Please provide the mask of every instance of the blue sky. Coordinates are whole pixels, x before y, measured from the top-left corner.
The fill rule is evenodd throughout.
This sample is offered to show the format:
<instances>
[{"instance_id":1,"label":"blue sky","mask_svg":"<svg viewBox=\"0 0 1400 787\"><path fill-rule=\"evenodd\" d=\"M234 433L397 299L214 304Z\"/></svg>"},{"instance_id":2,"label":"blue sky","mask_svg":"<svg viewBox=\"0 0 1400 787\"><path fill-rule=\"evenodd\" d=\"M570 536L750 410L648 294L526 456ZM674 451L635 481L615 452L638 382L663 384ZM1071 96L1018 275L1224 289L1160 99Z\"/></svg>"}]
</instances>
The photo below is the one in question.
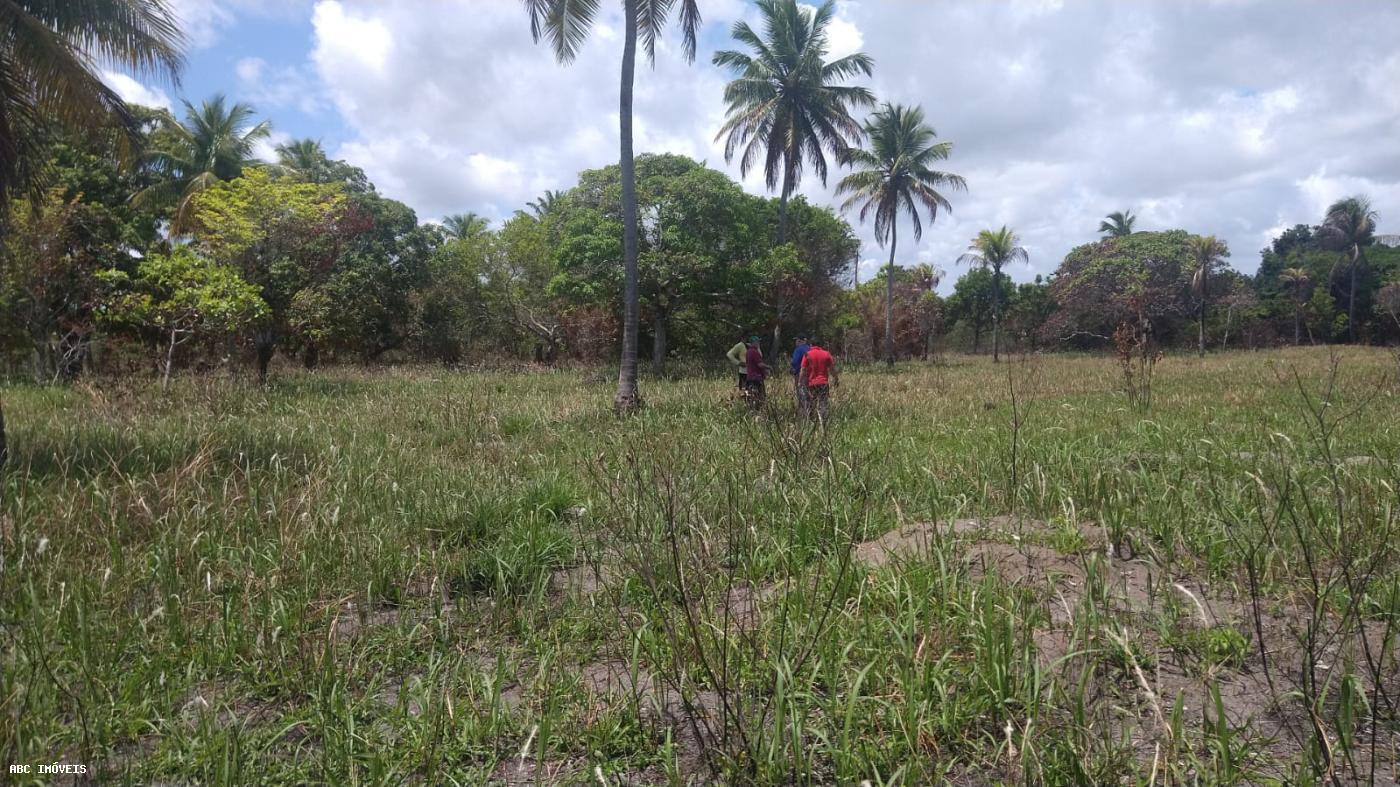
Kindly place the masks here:
<instances>
[{"instance_id":1,"label":"blue sky","mask_svg":"<svg viewBox=\"0 0 1400 787\"><path fill-rule=\"evenodd\" d=\"M979 228L1008 224L1019 232L1032 260L1010 273L1019 280L1051 272L1071 247L1094 239L1099 218L1113 210L1134 210L1142 230L1178 227L1227 239L1235 267L1251 272L1270 237L1293 223L1318 221L1328 202L1359 191L1373 197L1385 232L1400 232L1400 22L1400 4L1389 0L1036 0L908 2L901 0L840 0L831 34L833 55L865 50L877 61L871 87L880 98L921 105L941 136L955 143L947 168L969 180L968 192L948 195L954 207L914 244L902 230L898 263L930 262L957 277L956 258ZM383 193L411 204L423 221L470 210L499 221L544 190L572 186L578 171L615 161L619 5L611 0L576 63L563 68L531 40L519 0L173 0L191 35L189 63L180 91L114 74L108 78L131 100L160 104L183 95L196 101L218 92L252 104L273 123L277 139L319 137L331 154L362 167ZM683 62L674 34L660 47L655 68L638 69L636 113L638 151L680 152L727 171L753 193L763 193L762 178L725 162L714 136L723 118L723 73L708 62L714 49L727 45L730 24L755 14L747 0L700 0L706 23L696 64ZM861 277L868 277L886 256L867 226L856 225L865 242ZM817 204L837 205L831 184L807 178L799 189Z\"/></svg>"}]
</instances>

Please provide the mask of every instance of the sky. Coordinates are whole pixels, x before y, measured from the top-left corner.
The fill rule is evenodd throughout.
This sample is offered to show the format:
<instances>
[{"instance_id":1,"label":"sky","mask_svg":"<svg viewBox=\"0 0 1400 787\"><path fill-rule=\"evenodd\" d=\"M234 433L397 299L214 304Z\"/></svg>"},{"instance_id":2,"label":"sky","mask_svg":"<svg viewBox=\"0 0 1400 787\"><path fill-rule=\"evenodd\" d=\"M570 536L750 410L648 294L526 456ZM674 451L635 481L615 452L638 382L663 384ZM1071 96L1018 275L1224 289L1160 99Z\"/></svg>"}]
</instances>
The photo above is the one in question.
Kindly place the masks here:
<instances>
[{"instance_id":1,"label":"sky","mask_svg":"<svg viewBox=\"0 0 1400 787\"><path fill-rule=\"evenodd\" d=\"M909 223L901 225L897 264L930 263L948 272L943 291L962 271L956 261L979 229L1011 226L1031 258L1008 273L1019 282L1053 272L1070 248L1096 239L1098 223L1111 210L1132 210L1139 230L1181 228L1226 239L1236 269L1253 273L1269 240L1294 223L1318 223L1332 200L1359 193L1371 196L1384 234L1400 231L1400 1L1368 0L840 0L830 32L831 57L864 50L876 63L869 86L880 100L920 105L941 139L954 143L946 169L967 179L968 190L946 194L953 207L913 242ZM545 45L534 44L520 0L172 0L190 41L187 65L178 86L110 70L104 76L128 101L174 107L219 93L252 104L275 130L260 154L271 158L272 144L300 137L319 138L330 154L363 168L382 194L408 203L425 222L468 210L500 222L546 189L570 188L579 171L616 162L621 1L603 0L604 10L575 63L560 66ZM639 61L635 101L636 151L683 153L727 172L752 193L765 193L760 171L743 177L715 137L724 117L722 91L728 74L710 63L713 51L731 47L729 30L739 18L756 23L756 10L746 0L700 0L704 23L697 60L686 64L674 27L658 48L654 65ZM860 280L870 278L889 254L852 211L848 216L863 241ZM809 174L798 187L812 202L840 209L834 189L842 171L833 167L828 184Z\"/></svg>"}]
</instances>

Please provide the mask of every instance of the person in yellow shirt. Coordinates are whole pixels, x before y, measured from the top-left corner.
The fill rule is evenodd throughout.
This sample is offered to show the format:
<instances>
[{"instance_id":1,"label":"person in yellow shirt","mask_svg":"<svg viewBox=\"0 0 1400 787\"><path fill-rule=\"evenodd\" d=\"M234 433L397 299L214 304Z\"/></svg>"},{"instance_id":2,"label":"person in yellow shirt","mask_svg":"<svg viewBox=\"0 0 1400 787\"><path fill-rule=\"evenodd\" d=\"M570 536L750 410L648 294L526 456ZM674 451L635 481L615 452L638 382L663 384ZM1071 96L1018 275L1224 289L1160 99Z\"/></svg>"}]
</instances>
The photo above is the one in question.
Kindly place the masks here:
<instances>
[{"instance_id":1,"label":"person in yellow shirt","mask_svg":"<svg viewBox=\"0 0 1400 787\"><path fill-rule=\"evenodd\" d=\"M745 392L747 384L747 367L746 356L748 345L742 338L726 353L726 358L736 367L738 376L737 385L739 391Z\"/></svg>"}]
</instances>

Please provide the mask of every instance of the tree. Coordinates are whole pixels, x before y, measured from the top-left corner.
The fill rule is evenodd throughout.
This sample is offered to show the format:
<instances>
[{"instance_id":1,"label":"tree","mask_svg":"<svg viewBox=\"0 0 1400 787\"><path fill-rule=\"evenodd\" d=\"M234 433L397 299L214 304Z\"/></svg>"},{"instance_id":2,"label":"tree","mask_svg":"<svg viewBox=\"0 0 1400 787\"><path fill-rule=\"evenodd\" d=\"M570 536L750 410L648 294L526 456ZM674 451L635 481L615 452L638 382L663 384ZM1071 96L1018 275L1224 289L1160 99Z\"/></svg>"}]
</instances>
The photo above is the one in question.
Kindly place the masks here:
<instances>
[{"instance_id":1,"label":"tree","mask_svg":"<svg viewBox=\"0 0 1400 787\"><path fill-rule=\"evenodd\" d=\"M329 159L319 140L304 138L277 145L275 149L278 159L277 166L283 174L302 182L320 184L341 184L347 193L364 193L374 190L362 169L342 161Z\"/></svg>"},{"instance_id":2,"label":"tree","mask_svg":"<svg viewBox=\"0 0 1400 787\"><path fill-rule=\"evenodd\" d=\"M993 272L992 287L993 362L999 362L999 335L1001 312L1001 270L1005 264L1016 261L1028 262L1028 255L1024 247L1020 246L1018 236L1004 224L999 230L981 230L967 252L959 257L958 262L989 269Z\"/></svg>"},{"instance_id":3,"label":"tree","mask_svg":"<svg viewBox=\"0 0 1400 787\"><path fill-rule=\"evenodd\" d=\"M537 219L542 219L559 205L565 197L565 193L547 189L540 197L527 203L529 209Z\"/></svg>"},{"instance_id":4,"label":"tree","mask_svg":"<svg viewBox=\"0 0 1400 787\"><path fill-rule=\"evenodd\" d=\"M726 87L727 116L715 139L726 138L725 158L728 163L740 147L744 148L739 164L744 176L762 156L767 189L780 188L777 245L786 243L788 199L800 181L804 164L809 162L824 185L827 180L826 148L840 156L863 136L862 126L850 115L853 108L874 106L874 97L866 87L836 84L862 74L871 76L873 61L866 53L854 53L827 63L828 27L835 14L835 1L828 0L817 9L801 6L794 0L757 0L765 34L762 38L744 21L735 22L731 37L752 50L752 54L726 50L714 53L713 64L727 68L736 76Z\"/></svg>"},{"instance_id":5,"label":"tree","mask_svg":"<svg viewBox=\"0 0 1400 787\"><path fill-rule=\"evenodd\" d=\"M50 0L9 0L0 6L0 24L6 32L0 39L0 153L0 214L8 210L11 198L24 192L34 199L43 198L47 157L42 150L52 132L62 129L86 131L115 126L123 132L130 148L140 143L141 119L96 73L97 62L117 63L143 74L175 80L183 62L183 41L171 4L163 0L109 0L99 3L54 2Z\"/></svg>"},{"instance_id":6,"label":"tree","mask_svg":"<svg viewBox=\"0 0 1400 787\"><path fill-rule=\"evenodd\" d=\"M1086 337L1102 342L1110 341L1115 329L1124 322L1138 323L1142 320L1149 321L1155 342L1169 343L1183 327L1181 318L1192 313L1189 299L1189 273L1192 263L1190 234L1180 229L1162 232L1136 232L1122 237L1111 237L1072 249L1061 263L1051 280L1050 294L1059 307L1047 322L1043 331L1062 340L1079 340Z\"/></svg>"},{"instance_id":7,"label":"tree","mask_svg":"<svg viewBox=\"0 0 1400 787\"><path fill-rule=\"evenodd\" d=\"M1205 353L1205 325L1210 293L1211 277L1215 271L1223 267L1225 258L1229 256L1228 245L1211 234L1210 236L1194 236L1189 239L1189 243L1192 260L1191 289L1198 302L1198 354L1203 358Z\"/></svg>"},{"instance_id":8,"label":"tree","mask_svg":"<svg viewBox=\"0 0 1400 787\"><path fill-rule=\"evenodd\" d=\"M260 162L252 155L255 143L269 136L272 126L266 121L253 123L254 109L246 103L228 104L223 94L218 94L196 106L184 100L185 121L179 122L167 114L152 138L149 166L158 175L158 182L138 194L138 199L172 209L170 232L176 235L186 234L191 227L193 202L199 194L219 182L232 180Z\"/></svg>"},{"instance_id":9,"label":"tree","mask_svg":"<svg viewBox=\"0 0 1400 787\"><path fill-rule=\"evenodd\" d=\"M992 292L999 285L993 282L993 274L989 268L977 267L962 275L954 284L954 290L946 305L947 318L950 325L961 324L967 325L972 332L974 353L978 350L982 333L991 320L992 310Z\"/></svg>"},{"instance_id":10,"label":"tree","mask_svg":"<svg viewBox=\"0 0 1400 787\"><path fill-rule=\"evenodd\" d=\"M1357 338L1357 285L1359 272L1365 261L1364 249L1373 243L1378 215L1371 205L1369 198L1362 196L1351 196L1333 203L1328 209L1322 225L1318 228L1317 237L1325 249L1341 252L1348 267L1348 337L1354 343Z\"/></svg>"},{"instance_id":11,"label":"tree","mask_svg":"<svg viewBox=\"0 0 1400 787\"><path fill-rule=\"evenodd\" d=\"M338 186L301 183L285 178L277 178L264 169L253 169L235 180L215 183L192 199L189 222L197 247L212 260L236 268L245 280L257 288L268 309L253 326L259 380L265 380L276 346L288 335L287 312L298 291L326 280L349 239L373 225L360 214L345 210L347 200Z\"/></svg>"},{"instance_id":12,"label":"tree","mask_svg":"<svg viewBox=\"0 0 1400 787\"><path fill-rule=\"evenodd\" d=\"M135 277L129 277L121 271L107 271L102 277L118 291L101 309L109 322L158 331L165 339L162 365L162 385L168 387L177 347L199 334L233 330L264 316L266 308L255 287L242 279L234 269L214 263L197 255L187 246L180 246L168 254L151 254L139 263Z\"/></svg>"},{"instance_id":13,"label":"tree","mask_svg":"<svg viewBox=\"0 0 1400 787\"><path fill-rule=\"evenodd\" d=\"M697 305L717 306L720 299L745 307L767 295L780 296L792 291L793 281L803 280L804 268L790 244L783 258L793 263L782 268L782 275L761 265L758 239L764 230L765 200L745 194L729 177L683 156L644 154L636 158L636 199L641 222L639 241L639 292L641 309L652 317L653 369L661 373L668 351L672 323L684 310ZM559 273L552 285L553 293L573 302L614 305L621 250L619 243L621 218L620 168L613 166L583 172L567 204L560 208L556 217L563 225L563 236L558 248Z\"/></svg>"},{"instance_id":14,"label":"tree","mask_svg":"<svg viewBox=\"0 0 1400 787\"><path fill-rule=\"evenodd\" d=\"M155 215L132 206L129 195L144 181L141 171L123 167L120 151L123 132L98 130L84 134L54 133L45 151L49 159L43 163L50 185L43 200L26 205L16 200L7 230L0 240L0 349L31 351L36 379L43 381L72 380L80 373L89 354L90 339L96 331L92 312L100 289L95 273L104 269L134 270L136 258L157 238Z\"/></svg>"},{"instance_id":15,"label":"tree","mask_svg":"<svg viewBox=\"0 0 1400 787\"><path fill-rule=\"evenodd\" d=\"M1109 214L1104 221L1101 221L1098 231L1106 237L1120 237L1131 235L1136 218L1130 211L1116 211Z\"/></svg>"},{"instance_id":16,"label":"tree","mask_svg":"<svg viewBox=\"0 0 1400 787\"><path fill-rule=\"evenodd\" d=\"M921 209L928 212L930 223L936 221L938 210L951 211L951 205L939 189L963 190L967 186L961 176L932 169L932 165L949 158L952 142L935 142L936 131L925 123L922 109L885 103L865 125L871 149L851 149L843 157L855 170L838 184L837 193L850 195L843 205L844 210L861 203L859 216L862 223L873 212L875 235L882 246L887 242L890 249L889 267L894 268L897 243L897 225L901 210L911 218L916 241L922 236ZM885 355L887 364L894 364L893 319L893 276L887 276Z\"/></svg>"},{"instance_id":17,"label":"tree","mask_svg":"<svg viewBox=\"0 0 1400 787\"><path fill-rule=\"evenodd\" d=\"M444 217L442 223L444 230L448 237L459 239L464 239L487 232L489 228L489 223L485 218L471 212L458 214L451 214Z\"/></svg>"},{"instance_id":18,"label":"tree","mask_svg":"<svg viewBox=\"0 0 1400 787\"><path fill-rule=\"evenodd\" d=\"M1290 267L1282 271L1279 276L1280 281L1287 287L1289 295L1293 303L1295 336L1294 345L1300 345L1304 311L1308 300L1312 282L1307 269L1296 267Z\"/></svg>"},{"instance_id":19,"label":"tree","mask_svg":"<svg viewBox=\"0 0 1400 787\"><path fill-rule=\"evenodd\" d=\"M98 128L115 126L125 138L129 150L141 134L141 119L96 73L97 62L116 62L143 74L175 80L183 63L183 40L169 4L163 0L108 0L102 3L66 3L49 0L9 0L0 6L0 24L5 32L0 37L0 233L4 233L12 197L26 193L32 201L42 199L46 186L42 146L55 130L91 132ZM0 470L8 457L3 411L0 407Z\"/></svg>"},{"instance_id":20,"label":"tree","mask_svg":"<svg viewBox=\"0 0 1400 787\"><path fill-rule=\"evenodd\" d=\"M677 0L623 0L623 45L619 97L620 156L624 278L624 313L621 358L615 404L619 411L631 411L640 404L637 362L639 304L638 277L638 221L633 153L633 121L632 112L636 51L639 36L649 59L654 62L656 45ZM536 42L547 37L558 62L571 63L586 38L600 6L599 0L524 0L530 19L532 35ZM698 0L679 0L679 20L682 31L684 55L689 62L694 60L700 20Z\"/></svg>"}]
</instances>

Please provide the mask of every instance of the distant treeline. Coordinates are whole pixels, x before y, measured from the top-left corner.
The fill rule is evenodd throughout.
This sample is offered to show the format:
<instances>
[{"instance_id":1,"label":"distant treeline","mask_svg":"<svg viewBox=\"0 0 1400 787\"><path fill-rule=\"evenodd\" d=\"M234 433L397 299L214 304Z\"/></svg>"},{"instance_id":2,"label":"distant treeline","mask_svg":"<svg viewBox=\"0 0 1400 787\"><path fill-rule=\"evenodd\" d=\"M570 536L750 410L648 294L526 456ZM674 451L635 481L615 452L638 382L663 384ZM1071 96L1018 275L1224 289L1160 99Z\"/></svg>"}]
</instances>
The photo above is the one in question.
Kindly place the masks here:
<instances>
[{"instance_id":1,"label":"distant treeline","mask_svg":"<svg viewBox=\"0 0 1400 787\"><path fill-rule=\"evenodd\" d=\"M416 360L442 363L615 361L621 326L622 226L619 167L584 171L571 189L547 193L495 228L471 213L423 224L408 206L380 195L359 168L328 158L314 140L282 145L275 165L252 159L253 142L267 133L246 108L217 100L186 107L184 119L142 109L147 135L135 167L118 166L133 154L118 137L58 137L46 142L51 187L38 199L15 200L5 229L0 284L0 355L8 369L46 381L71 379L91 370L109 373L241 365L263 375L277 356L303 364ZM1133 232L1130 221L1071 251L1050 278L1016 285L1001 273L1001 343L1018 349L1102 349L1123 320L1147 317L1160 344L1195 345L1203 328L1207 348L1341 341L1392 342L1400 337L1400 251L1371 233L1349 248L1324 226L1297 225L1273 241L1254 277L1226 268L1221 243L1201 261L1202 240L1184 230ZM788 202L786 242L778 246L779 200L747 194L726 175L680 155L637 157L642 338L657 372L675 357L718 359L739 334L761 332L771 344L786 345L795 334L813 332L846 356L872 357L884 343L886 274L854 284L860 244L846 219L798 198ZM901 357L923 357L940 349L988 350L995 279L986 267L967 269L945 299L934 290L944 271L924 265L895 268L893 334Z\"/></svg>"}]
</instances>

